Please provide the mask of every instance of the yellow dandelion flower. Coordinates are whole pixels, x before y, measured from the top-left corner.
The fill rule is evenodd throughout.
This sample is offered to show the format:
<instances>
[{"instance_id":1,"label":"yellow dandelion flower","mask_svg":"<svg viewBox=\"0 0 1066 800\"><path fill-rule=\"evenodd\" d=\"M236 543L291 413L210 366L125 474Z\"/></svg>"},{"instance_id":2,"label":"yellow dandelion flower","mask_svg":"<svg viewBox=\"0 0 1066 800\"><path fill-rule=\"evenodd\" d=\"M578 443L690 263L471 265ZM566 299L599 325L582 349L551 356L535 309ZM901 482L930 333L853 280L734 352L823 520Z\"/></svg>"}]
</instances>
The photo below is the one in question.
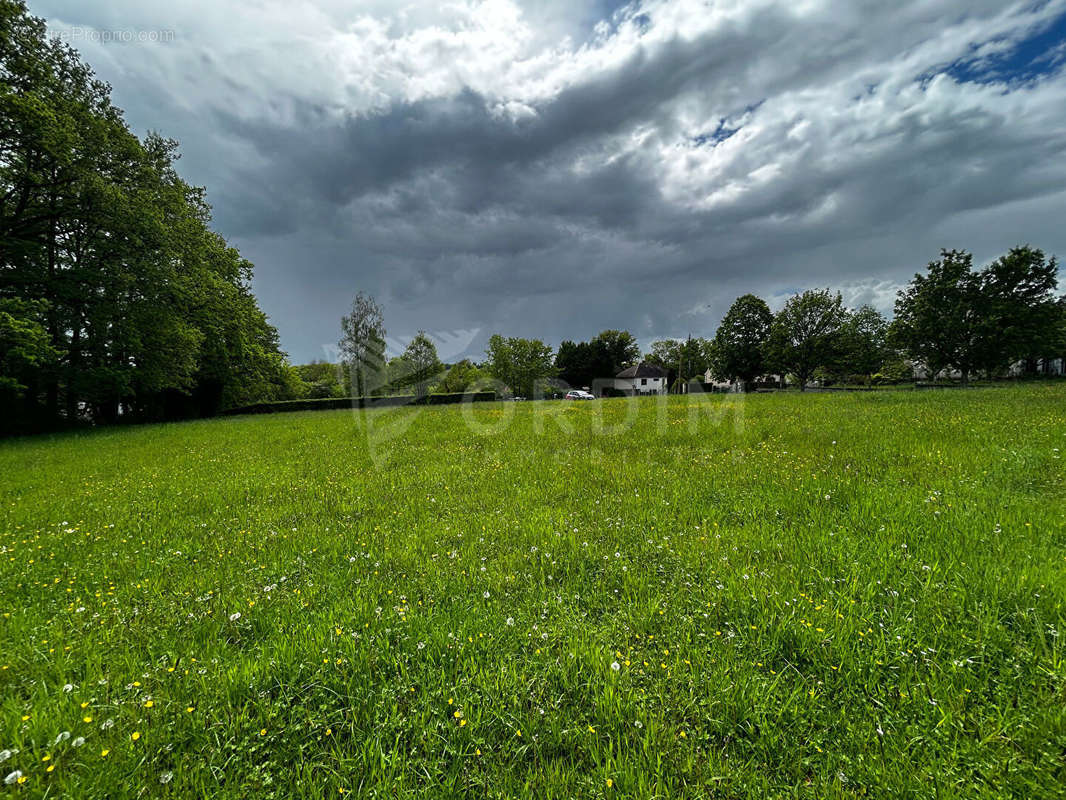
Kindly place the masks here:
<instances>
[{"instance_id":1,"label":"yellow dandelion flower","mask_svg":"<svg viewBox=\"0 0 1066 800\"><path fill-rule=\"evenodd\" d=\"M136 731L131 734L131 740L136 741L141 737L141 736L140 732Z\"/></svg>"},{"instance_id":2,"label":"yellow dandelion flower","mask_svg":"<svg viewBox=\"0 0 1066 800\"><path fill-rule=\"evenodd\" d=\"M55 768L55 764L50 764L46 769L46 773L51 773Z\"/></svg>"},{"instance_id":3,"label":"yellow dandelion flower","mask_svg":"<svg viewBox=\"0 0 1066 800\"><path fill-rule=\"evenodd\" d=\"M611 778L607 778L606 781L606 787L609 788L613 787L613 781Z\"/></svg>"},{"instance_id":4,"label":"yellow dandelion flower","mask_svg":"<svg viewBox=\"0 0 1066 800\"><path fill-rule=\"evenodd\" d=\"M92 717L90 716L87 716L83 717L83 722L86 723L91 723L92 721Z\"/></svg>"},{"instance_id":5,"label":"yellow dandelion flower","mask_svg":"<svg viewBox=\"0 0 1066 800\"><path fill-rule=\"evenodd\" d=\"M107 757L110 751L109 749L102 749L101 752L101 757Z\"/></svg>"},{"instance_id":6,"label":"yellow dandelion flower","mask_svg":"<svg viewBox=\"0 0 1066 800\"><path fill-rule=\"evenodd\" d=\"M266 730L265 728L264 728L260 730L260 734L261 736L265 736L267 731Z\"/></svg>"},{"instance_id":7,"label":"yellow dandelion flower","mask_svg":"<svg viewBox=\"0 0 1066 800\"><path fill-rule=\"evenodd\" d=\"M146 708L152 708L154 705L154 701L150 699L149 699L144 704Z\"/></svg>"},{"instance_id":8,"label":"yellow dandelion flower","mask_svg":"<svg viewBox=\"0 0 1066 800\"><path fill-rule=\"evenodd\" d=\"M192 706L190 706L185 709L187 713L191 713L194 712L195 708Z\"/></svg>"},{"instance_id":9,"label":"yellow dandelion flower","mask_svg":"<svg viewBox=\"0 0 1066 800\"><path fill-rule=\"evenodd\" d=\"M593 725L588 725L588 732L593 733L597 732Z\"/></svg>"}]
</instances>

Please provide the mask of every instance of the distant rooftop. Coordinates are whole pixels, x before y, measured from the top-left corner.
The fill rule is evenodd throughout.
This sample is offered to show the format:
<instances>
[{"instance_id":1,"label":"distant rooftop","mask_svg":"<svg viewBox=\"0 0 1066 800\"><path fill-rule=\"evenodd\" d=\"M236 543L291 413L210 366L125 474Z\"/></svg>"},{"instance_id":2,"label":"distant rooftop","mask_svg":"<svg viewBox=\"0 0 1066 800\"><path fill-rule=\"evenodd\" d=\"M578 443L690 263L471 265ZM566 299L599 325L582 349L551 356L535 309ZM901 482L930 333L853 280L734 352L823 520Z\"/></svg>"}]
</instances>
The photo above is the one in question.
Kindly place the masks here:
<instances>
[{"instance_id":1,"label":"distant rooftop","mask_svg":"<svg viewBox=\"0 0 1066 800\"><path fill-rule=\"evenodd\" d=\"M641 362L618 373L616 377L620 379L639 378L664 378L668 376L667 371L657 365Z\"/></svg>"}]
</instances>

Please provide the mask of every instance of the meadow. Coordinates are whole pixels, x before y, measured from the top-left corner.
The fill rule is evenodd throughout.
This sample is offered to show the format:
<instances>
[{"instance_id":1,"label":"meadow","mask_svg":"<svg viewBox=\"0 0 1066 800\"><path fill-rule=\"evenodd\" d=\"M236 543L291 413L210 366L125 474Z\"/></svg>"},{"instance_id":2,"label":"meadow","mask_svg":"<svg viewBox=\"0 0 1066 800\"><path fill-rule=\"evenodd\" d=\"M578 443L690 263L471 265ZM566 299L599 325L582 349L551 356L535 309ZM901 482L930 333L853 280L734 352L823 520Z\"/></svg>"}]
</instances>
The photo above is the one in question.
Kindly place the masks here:
<instances>
[{"instance_id":1,"label":"meadow","mask_svg":"<svg viewBox=\"0 0 1066 800\"><path fill-rule=\"evenodd\" d=\"M1054 797L1066 787L1066 666L1061 634L1066 623L1066 384L953 391L524 403L280 414L67 434L0 442L0 797L437 798Z\"/></svg>"}]
</instances>

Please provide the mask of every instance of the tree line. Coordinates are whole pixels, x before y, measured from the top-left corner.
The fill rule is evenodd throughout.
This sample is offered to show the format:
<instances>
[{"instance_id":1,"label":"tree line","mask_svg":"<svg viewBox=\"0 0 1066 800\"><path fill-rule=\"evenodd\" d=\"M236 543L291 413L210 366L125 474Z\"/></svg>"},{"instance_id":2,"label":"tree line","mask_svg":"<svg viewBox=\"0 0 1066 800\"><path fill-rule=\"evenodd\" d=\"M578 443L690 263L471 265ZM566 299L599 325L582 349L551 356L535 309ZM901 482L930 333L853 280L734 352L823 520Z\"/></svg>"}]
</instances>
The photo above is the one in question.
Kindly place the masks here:
<instances>
[{"instance_id":1,"label":"tree line","mask_svg":"<svg viewBox=\"0 0 1066 800\"><path fill-rule=\"evenodd\" d=\"M249 289L253 266L212 229L204 190L184 182L176 173L177 143L154 133L141 140L128 129L121 111L110 102L110 87L97 79L73 48L47 36L44 21L29 14L23 0L0 0L0 426L8 431L49 429L82 421L157 420L206 415L247 403L290 396L292 374L279 347L278 337Z\"/></svg>"},{"instance_id":2,"label":"tree line","mask_svg":"<svg viewBox=\"0 0 1066 800\"><path fill-rule=\"evenodd\" d=\"M786 381L803 390L814 380L822 384L887 384L951 374L965 384L974 374L994 379L1010 372L1035 373L1041 365L1066 356L1066 298L1056 296L1058 271L1056 260L1029 246L1015 247L982 269L974 269L971 253L947 249L898 293L892 322L868 304L854 309L846 307L840 293L825 289L808 290L790 297L776 314L763 299L749 293L735 300L711 338L659 339L643 355L635 337L625 330L605 330L588 341L564 340L555 351L541 340L492 335L480 365L466 360L450 367L441 364L431 340L421 331L401 356L384 361L384 328L380 308L363 294L356 298L352 317L345 317L341 352L360 354L361 366L383 365L374 389L381 394L416 383L421 391L462 391L491 379L516 395L530 397L569 387L591 386L641 360L666 369L669 385L678 392L690 381L704 382L708 377L748 392L763 378L783 386ZM369 327L352 324L352 318L371 319ZM337 396L347 389L338 382L331 391ZM361 329L362 345L351 337Z\"/></svg>"},{"instance_id":3,"label":"tree line","mask_svg":"<svg viewBox=\"0 0 1066 800\"><path fill-rule=\"evenodd\" d=\"M815 289L792 296L775 316L763 300L750 294L736 300L723 320L709 349L708 367L717 378L737 381L747 389L762 375L790 376L802 391L815 378L824 383L888 383L911 379L917 374L931 379L952 374L965 384L976 374L993 380L1010 372L1033 373L1043 364L1066 356L1066 297L1056 297L1058 268L1056 260L1029 246L1019 246L980 270L974 270L972 255L961 250L945 250L897 294L892 322L868 305L854 310L844 307L840 293Z\"/></svg>"}]
</instances>

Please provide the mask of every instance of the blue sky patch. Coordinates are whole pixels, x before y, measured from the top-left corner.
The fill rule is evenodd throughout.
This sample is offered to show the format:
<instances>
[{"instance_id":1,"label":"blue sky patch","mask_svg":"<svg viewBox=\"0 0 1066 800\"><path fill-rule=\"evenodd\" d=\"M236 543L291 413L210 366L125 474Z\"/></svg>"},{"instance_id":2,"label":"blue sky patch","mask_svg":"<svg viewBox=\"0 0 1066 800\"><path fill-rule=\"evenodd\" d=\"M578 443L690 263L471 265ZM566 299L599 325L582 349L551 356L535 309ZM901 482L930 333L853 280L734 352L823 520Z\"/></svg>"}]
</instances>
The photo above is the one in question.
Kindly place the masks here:
<instances>
[{"instance_id":1,"label":"blue sky patch","mask_svg":"<svg viewBox=\"0 0 1066 800\"><path fill-rule=\"evenodd\" d=\"M986 57L967 56L957 60L942 71L957 81L982 84L1003 83L1013 85L1030 83L1058 71L1066 61L1066 14L1062 14L1043 27L1030 31L1029 35L1000 52ZM1007 41L1003 39L994 39L990 42ZM977 50L980 45L973 45L973 51Z\"/></svg>"}]
</instances>

